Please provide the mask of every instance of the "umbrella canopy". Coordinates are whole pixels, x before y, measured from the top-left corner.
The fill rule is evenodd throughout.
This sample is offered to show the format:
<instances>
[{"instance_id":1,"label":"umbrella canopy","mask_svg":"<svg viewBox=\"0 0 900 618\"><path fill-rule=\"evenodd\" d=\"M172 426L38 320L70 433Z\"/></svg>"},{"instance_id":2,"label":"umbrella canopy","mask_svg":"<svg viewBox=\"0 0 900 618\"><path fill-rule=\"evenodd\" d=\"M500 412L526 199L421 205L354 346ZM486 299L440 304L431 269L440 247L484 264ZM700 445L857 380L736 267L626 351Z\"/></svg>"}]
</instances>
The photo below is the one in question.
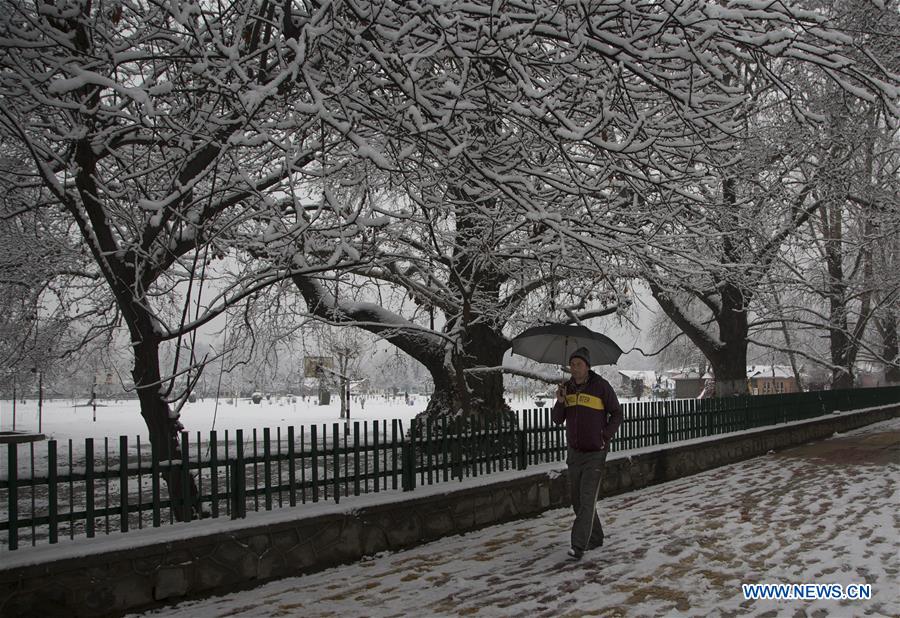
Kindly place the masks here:
<instances>
[{"instance_id":1,"label":"umbrella canopy","mask_svg":"<svg viewBox=\"0 0 900 618\"><path fill-rule=\"evenodd\" d=\"M584 347L590 351L591 365L615 364L623 352L613 340L606 336L580 325L558 324L548 324L527 329L512 340L512 352L542 363L567 364L570 356L577 348Z\"/></svg>"}]
</instances>

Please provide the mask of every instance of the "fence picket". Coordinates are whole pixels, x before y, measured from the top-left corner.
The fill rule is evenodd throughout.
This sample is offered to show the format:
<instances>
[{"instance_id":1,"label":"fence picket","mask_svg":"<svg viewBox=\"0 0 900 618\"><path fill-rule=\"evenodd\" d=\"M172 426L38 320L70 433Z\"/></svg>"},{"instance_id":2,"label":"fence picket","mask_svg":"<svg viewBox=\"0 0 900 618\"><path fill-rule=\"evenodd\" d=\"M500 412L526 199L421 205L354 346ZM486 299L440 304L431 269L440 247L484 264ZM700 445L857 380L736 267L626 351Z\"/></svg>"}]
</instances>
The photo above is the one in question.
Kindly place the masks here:
<instances>
[{"instance_id":1,"label":"fence picket","mask_svg":"<svg viewBox=\"0 0 900 618\"><path fill-rule=\"evenodd\" d=\"M277 473L278 498L279 508L283 508L283 493L280 489L282 486L282 450L281 427L279 426L276 430L276 435L277 455L276 459Z\"/></svg>"},{"instance_id":2,"label":"fence picket","mask_svg":"<svg viewBox=\"0 0 900 618\"><path fill-rule=\"evenodd\" d=\"M14 550L18 548L18 470L17 444L11 441L8 445L8 505L9 531L8 546L10 550Z\"/></svg>"},{"instance_id":3,"label":"fence picket","mask_svg":"<svg viewBox=\"0 0 900 618\"><path fill-rule=\"evenodd\" d=\"M136 470L137 472L137 485L138 489L137 494L137 511L138 515L137 520L139 529L143 529L143 499L142 467L141 463L142 459L141 443L140 436L136 436L137 464Z\"/></svg>"},{"instance_id":4,"label":"fence picket","mask_svg":"<svg viewBox=\"0 0 900 618\"><path fill-rule=\"evenodd\" d=\"M231 468L231 484L229 488L229 492L231 496L231 519L246 518L246 498L245 491L246 471L244 459L244 451L243 430L236 430L235 435L235 456Z\"/></svg>"},{"instance_id":5,"label":"fence picket","mask_svg":"<svg viewBox=\"0 0 900 618\"><path fill-rule=\"evenodd\" d=\"M56 440L48 440L48 479L49 489L48 493L49 541L52 545L58 542L58 510L57 463L57 444Z\"/></svg>"},{"instance_id":6,"label":"fence picket","mask_svg":"<svg viewBox=\"0 0 900 618\"><path fill-rule=\"evenodd\" d=\"M353 487L353 496L360 496L360 428L358 420L353 422L353 434L354 438L353 445L353 453L354 469L353 478L354 482Z\"/></svg>"},{"instance_id":7,"label":"fence picket","mask_svg":"<svg viewBox=\"0 0 900 618\"><path fill-rule=\"evenodd\" d=\"M264 507L266 511L271 511L273 506L271 486L271 476L272 472L271 465L271 437L270 428L267 427L263 429L263 447L264 469Z\"/></svg>"},{"instance_id":8,"label":"fence picket","mask_svg":"<svg viewBox=\"0 0 900 618\"><path fill-rule=\"evenodd\" d=\"M312 499L313 503L318 502L319 489L318 478L317 426L313 424L310 428L311 470Z\"/></svg>"},{"instance_id":9,"label":"fence picket","mask_svg":"<svg viewBox=\"0 0 900 618\"><path fill-rule=\"evenodd\" d=\"M193 510L191 486L189 438L187 431L181 431L181 453L182 459L181 463L182 487L180 504L182 505L183 521L189 521Z\"/></svg>"},{"instance_id":10,"label":"fence picket","mask_svg":"<svg viewBox=\"0 0 900 618\"><path fill-rule=\"evenodd\" d=\"M208 446L209 452L211 499L211 518L219 518L219 496L218 491L219 481L218 474L219 470L218 463L218 449L217 434L216 430L210 430ZM226 451L226 460L227 458L227 449Z\"/></svg>"},{"instance_id":11,"label":"fence picket","mask_svg":"<svg viewBox=\"0 0 900 618\"><path fill-rule=\"evenodd\" d=\"M159 456L158 449L151 440L151 482L152 504L152 521L153 527L161 527L161 521L160 479Z\"/></svg>"},{"instance_id":12,"label":"fence picket","mask_svg":"<svg viewBox=\"0 0 900 618\"><path fill-rule=\"evenodd\" d=\"M296 506L296 483L295 460L295 447L294 445L295 435L293 426L288 426L287 431L288 483L289 487L289 505L292 507Z\"/></svg>"},{"instance_id":13,"label":"fence picket","mask_svg":"<svg viewBox=\"0 0 900 618\"><path fill-rule=\"evenodd\" d=\"M333 423L332 430L333 447L334 487L334 498L336 505L340 500L340 472L339 449L340 445L339 436L339 423Z\"/></svg>"},{"instance_id":14,"label":"fence picket","mask_svg":"<svg viewBox=\"0 0 900 618\"><path fill-rule=\"evenodd\" d=\"M253 470L254 488L259 488L258 469L259 458L258 449L258 437L257 430L255 427L252 431L253 449L253 459L252 466ZM254 509L255 511L259 511L259 491L253 491Z\"/></svg>"},{"instance_id":15,"label":"fence picket","mask_svg":"<svg viewBox=\"0 0 900 618\"><path fill-rule=\"evenodd\" d=\"M391 458L392 464L391 468L392 484L392 489L397 490L397 460L398 462L397 453L397 425L398 421L396 419L392 419L391 446Z\"/></svg>"},{"instance_id":16,"label":"fence picket","mask_svg":"<svg viewBox=\"0 0 900 618\"><path fill-rule=\"evenodd\" d=\"M85 530L87 538L93 538L95 535L95 526L94 511L95 507L94 484L94 438L85 438L85 477L84 481L85 487ZM108 465L105 470L108 472ZM109 511L107 503L107 513Z\"/></svg>"}]
</instances>

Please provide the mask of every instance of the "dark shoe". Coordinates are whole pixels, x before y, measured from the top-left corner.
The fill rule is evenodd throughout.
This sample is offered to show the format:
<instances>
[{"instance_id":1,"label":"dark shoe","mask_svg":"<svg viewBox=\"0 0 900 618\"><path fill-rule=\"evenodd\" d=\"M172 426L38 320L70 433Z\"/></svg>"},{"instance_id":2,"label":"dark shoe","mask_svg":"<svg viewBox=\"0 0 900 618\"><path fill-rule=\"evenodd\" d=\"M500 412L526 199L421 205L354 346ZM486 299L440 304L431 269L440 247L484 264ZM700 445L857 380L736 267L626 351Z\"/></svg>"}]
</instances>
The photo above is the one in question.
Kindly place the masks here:
<instances>
[{"instance_id":1,"label":"dark shoe","mask_svg":"<svg viewBox=\"0 0 900 618\"><path fill-rule=\"evenodd\" d=\"M605 540L601 537L598 542L592 543L594 542L589 542L587 549L590 550L596 549L603 546L604 541Z\"/></svg>"},{"instance_id":2,"label":"dark shoe","mask_svg":"<svg viewBox=\"0 0 900 618\"><path fill-rule=\"evenodd\" d=\"M582 557L584 552L581 550L573 548L570 548L567 553L570 558L574 560L580 560Z\"/></svg>"}]
</instances>

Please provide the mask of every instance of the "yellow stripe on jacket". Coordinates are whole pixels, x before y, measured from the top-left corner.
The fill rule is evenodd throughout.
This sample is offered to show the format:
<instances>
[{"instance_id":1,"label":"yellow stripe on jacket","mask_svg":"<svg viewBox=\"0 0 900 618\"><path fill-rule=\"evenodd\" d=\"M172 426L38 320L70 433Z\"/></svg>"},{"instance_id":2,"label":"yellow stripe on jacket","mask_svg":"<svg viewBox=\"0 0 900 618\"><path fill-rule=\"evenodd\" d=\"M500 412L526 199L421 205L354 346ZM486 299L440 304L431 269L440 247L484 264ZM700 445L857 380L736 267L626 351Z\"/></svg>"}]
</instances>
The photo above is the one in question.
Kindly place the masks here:
<instances>
[{"instance_id":1,"label":"yellow stripe on jacket","mask_svg":"<svg viewBox=\"0 0 900 618\"><path fill-rule=\"evenodd\" d=\"M605 409L604 404L601 398L585 393L584 393L566 395L566 407L570 407L578 405L586 407L594 410L601 411Z\"/></svg>"}]
</instances>

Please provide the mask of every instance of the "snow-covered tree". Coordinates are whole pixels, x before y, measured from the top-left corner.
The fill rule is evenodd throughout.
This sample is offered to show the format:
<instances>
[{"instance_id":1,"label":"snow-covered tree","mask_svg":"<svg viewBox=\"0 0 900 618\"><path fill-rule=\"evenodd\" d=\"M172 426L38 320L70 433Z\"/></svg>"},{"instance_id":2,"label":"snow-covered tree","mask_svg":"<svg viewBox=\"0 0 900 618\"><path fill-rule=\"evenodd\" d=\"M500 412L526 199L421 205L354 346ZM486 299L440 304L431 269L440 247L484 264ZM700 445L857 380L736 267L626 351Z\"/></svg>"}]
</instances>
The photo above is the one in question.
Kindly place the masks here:
<instances>
[{"instance_id":1,"label":"snow-covered tree","mask_svg":"<svg viewBox=\"0 0 900 618\"><path fill-rule=\"evenodd\" d=\"M100 5L79 0L10 0L1 11L5 54L0 59L0 129L3 141L29 155L29 164L11 172L32 181L79 231L110 301L130 334L135 360L132 374L154 445L165 456L174 455L173 374L187 370L195 381L197 361L161 370L159 348L170 341L177 352L195 329L265 287L292 276L313 311L396 334L395 341L427 357L433 375L445 376L447 399L435 398L436 409L474 411L497 399L503 383L465 371L477 365L496 365L506 345L510 320L537 321L560 295L590 311L622 304L616 279L628 245L648 242L664 229L669 198L693 198L697 166L715 166L732 149L747 94L733 77L748 65L785 98L789 109L802 113L803 105L778 78L777 63L804 63L858 95L896 110L892 74L876 63L862 70L844 51L853 41L832 26L822 12L750 1L592 4L580 0L479 3L377 0L293 1L245 0L223 6L199 1ZM441 313L433 330L365 306L339 307L310 274L343 270L389 282ZM233 276L212 286L211 277L230 269ZM387 232L364 230L391 221ZM355 185L375 188L352 196Z\"/></svg>"},{"instance_id":2,"label":"snow-covered tree","mask_svg":"<svg viewBox=\"0 0 900 618\"><path fill-rule=\"evenodd\" d=\"M243 298L295 272L295 265L274 250L288 242L294 254L310 228L342 229L346 212L328 203L309 204L309 175L320 177L324 171L316 159L333 145L315 113L300 108L314 97L312 84L302 84L302 96L294 96L305 72L314 71L315 61L271 27L272 4L248 2L219 6L201 2L128 3L100 4L72 0L56 2L12 0L0 12L4 52L0 60L0 130L3 144L23 160L22 166L5 169L12 191L39 193L38 203L52 204L58 216L77 230L94 267L86 276L102 282L89 300L99 305L108 304L129 332L134 362L132 378L155 451L162 461L177 457L179 420L173 404L187 396L175 390L182 373L193 383L203 360L183 357L184 344L199 327L207 324ZM328 268L354 260L320 235L309 251L331 250ZM172 345L175 368L165 372L160 363L160 349ZM170 473L166 479L173 496L185 492L178 474ZM230 281L210 282L216 272L240 269Z\"/></svg>"},{"instance_id":3,"label":"snow-covered tree","mask_svg":"<svg viewBox=\"0 0 900 618\"><path fill-rule=\"evenodd\" d=\"M83 316L79 308L84 297L93 286L77 284L84 273L84 257L64 225L60 223L46 204L37 203L40 193L35 190L17 191L6 171L21 166L21 161L7 152L8 157L0 158L0 365L2 388L8 391L13 379L21 386L31 371L39 371L46 377L52 377L62 366L62 359L71 355L92 336L90 330L74 326Z\"/></svg>"},{"instance_id":4,"label":"snow-covered tree","mask_svg":"<svg viewBox=\"0 0 900 618\"><path fill-rule=\"evenodd\" d=\"M812 188L810 197L818 207L787 248L778 280L781 294L786 294L788 318L796 327L823 330L829 346L826 355L808 346L799 350L806 357L829 370L833 389L853 386L855 361L863 357L883 363L889 372L896 366L896 343L892 342L890 325L895 323L894 311L900 292L896 268L893 263L899 226L897 115L858 98L838 85L817 81L806 73L795 73L793 82L804 91L808 106L821 121L786 130L797 142L805 144L805 156L799 160L794 175ZM847 0L828 4L827 12L851 34L860 51L851 53L861 65L874 64L894 72L900 71L900 52L891 33L900 27L896 6L874 11L870 3Z\"/></svg>"},{"instance_id":5,"label":"snow-covered tree","mask_svg":"<svg viewBox=\"0 0 900 618\"><path fill-rule=\"evenodd\" d=\"M769 270L783 247L824 204L817 192L818 177L803 173L811 166L822 172L823 162L814 156L806 128L826 120L815 101L810 101L806 88L822 87L825 83L848 98L856 99L861 93L842 80L831 80L827 69L823 75L813 63L798 63L785 60L767 61L753 54L734 57L722 73L722 83L742 94L734 97L728 131L717 132L718 141L711 140L712 146L694 148L695 160L684 170L692 172L641 194L635 191L634 199L656 204L660 224L642 226L643 241L632 253L640 275L646 277L659 305L691 339L711 362L719 395L746 391L747 345L753 325L750 320L759 294L765 290ZM891 65L883 47L872 49L873 64L891 80ZM850 55L856 52L856 41L844 51ZM889 102L887 113L896 112Z\"/></svg>"},{"instance_id":6,"label":"snow-covered tree","mask_svg":"<svg viewBox=\"0 0 900 618\"><path fill-rule=\"evenodd\" d=\"M745 197L733 195L735 180L721 174L727 195L706 213L690 213L712 168L723 170L745 128L752 97L745 83L779 101L785 113L806 114L802 99L780 80L782 65L800 63L862 96L895 108L890 72L863 73L844 54L848 39L816 11L739 2L726 7L713 3L586 4L582 2L541 2L493 4L354 2L332 4L325 20L334 25L333 55L348 61L332 73L345 88L328 92L329 122L344 129L371 161L371 169L359 174L395 203L378 207L398 221L378 242L398 258L358 272L403 287L429 313L440 312L441 332L372 306L341 306L309 277L294 277L312 309L343 323L359 323L376 332L390 332L393 341L428 367L442 396L433 398L434 410L496 409L501 383L466 369L496 365L508 345L510 306L541 298L544 311L530 312L531 319L545 317L554 285L569 291L583 283L584 301L599 290L619 305L614 282L630 245L645 244L655 253L684 252L664 233L678 212L712 222L697 244L720 239L733 271L749 256L729 234ZM733 318L744 306L741 283L730 277L711 292L724 298L725 331L707 346L724 379L743 384L747 330ZM768 262L784 236L786 228L778 228L756 245ZM695 269L678 271L677 279L696 279ZM560 276L534 277L553 264ZM784 221L793 230L806 214ZM690 250L708 257L708 245Z\"/></svg>"}]
</instances>

